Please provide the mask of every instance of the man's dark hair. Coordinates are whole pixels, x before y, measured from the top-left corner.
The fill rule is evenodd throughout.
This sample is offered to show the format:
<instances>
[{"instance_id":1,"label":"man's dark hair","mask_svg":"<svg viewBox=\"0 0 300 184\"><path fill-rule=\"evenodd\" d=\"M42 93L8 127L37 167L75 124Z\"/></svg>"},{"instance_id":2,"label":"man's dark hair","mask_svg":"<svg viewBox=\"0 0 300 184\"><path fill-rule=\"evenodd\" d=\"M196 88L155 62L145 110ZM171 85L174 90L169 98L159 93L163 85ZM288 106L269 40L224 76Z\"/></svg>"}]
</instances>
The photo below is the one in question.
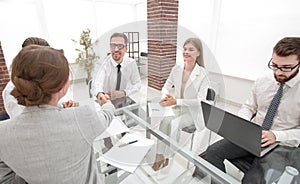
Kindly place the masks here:
<instances>
[{"instance_id":1,"label":"man's dark hair","mask_svg":"<svg viewBox=\"0 0 300 184\"><path fill-rule=\"evenodd\" d=\"M297 55L297 59L300 60L300 37L285 37L278 42L273 49L273 53L274 53L279 56L284 57L291 55Z\"/></svg>"},{"instance_id":2,"label":"man's dark hair","mask_svg":"<svg viewBox=\"0 0 300 184\"><path fill-rule=\"evenodd\" d=\"M125 44L126 46L128 42L128 40L127 36L123 33L114 33L110 38L110 42L112 38L116 37L120 37L124 38Z\"/></svg>"}]
</instances>

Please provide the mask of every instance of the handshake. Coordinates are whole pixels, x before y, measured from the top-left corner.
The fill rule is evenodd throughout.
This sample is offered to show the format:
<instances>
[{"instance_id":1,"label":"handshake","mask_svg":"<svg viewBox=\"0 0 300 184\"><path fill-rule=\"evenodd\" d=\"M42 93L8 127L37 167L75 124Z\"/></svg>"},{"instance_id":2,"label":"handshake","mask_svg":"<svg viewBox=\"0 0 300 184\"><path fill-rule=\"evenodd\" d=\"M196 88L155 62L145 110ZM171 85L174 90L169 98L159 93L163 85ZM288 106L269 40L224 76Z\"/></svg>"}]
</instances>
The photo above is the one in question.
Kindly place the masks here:
<instances>
[{"instance_id":1,"label":"handshake","mask_svg":"<svg viewBox=\"0 0 300 184\"><path fill-rule=\"evenodd\" d=\"M106 103L108 102L111 103L109 95L105 94L101 92L100 91L97 95L97 97L98 101L101 106Z\"/></svg>"}]
</instances>

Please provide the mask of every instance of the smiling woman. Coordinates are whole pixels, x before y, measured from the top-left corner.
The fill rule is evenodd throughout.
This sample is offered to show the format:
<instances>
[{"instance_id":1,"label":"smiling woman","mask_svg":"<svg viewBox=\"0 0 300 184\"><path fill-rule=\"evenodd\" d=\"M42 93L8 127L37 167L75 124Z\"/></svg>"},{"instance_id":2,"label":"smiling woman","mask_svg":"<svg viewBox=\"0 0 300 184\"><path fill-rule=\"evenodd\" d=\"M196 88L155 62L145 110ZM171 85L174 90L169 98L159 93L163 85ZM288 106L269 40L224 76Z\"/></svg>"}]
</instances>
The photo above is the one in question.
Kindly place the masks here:
<instances>
[{"instance_id":1,"label":"smiling woman","mask_svg":"<svg viewBox=\"0 0 300 184\"><path fill-rule=\"evenodd\" d=\"M174 112L175 116L164 117L159 126L159 130L172 138L179 143L179 130L194 124L196 128L199 132L205 128L203 121L200 106L200 101L206 99L206 95L210 84L207 73L204 67L203 52L203 48L201 40L198 38L188 38L183 45L183 53L182 51L184 62L182 66L178 64L173 67L171 72L162 89L162 98L159 103L162 106L167 107L171 107ZM152 168L156 171L169 165L169 161L172 160L173 151L167 148L165 144L160 140L158 140L156 158ZM201 142L209 142L202 138ZM170 93L174 89L174 95ZM186 142L183 141L183 147Z\"/></svg>"}]
</instances>

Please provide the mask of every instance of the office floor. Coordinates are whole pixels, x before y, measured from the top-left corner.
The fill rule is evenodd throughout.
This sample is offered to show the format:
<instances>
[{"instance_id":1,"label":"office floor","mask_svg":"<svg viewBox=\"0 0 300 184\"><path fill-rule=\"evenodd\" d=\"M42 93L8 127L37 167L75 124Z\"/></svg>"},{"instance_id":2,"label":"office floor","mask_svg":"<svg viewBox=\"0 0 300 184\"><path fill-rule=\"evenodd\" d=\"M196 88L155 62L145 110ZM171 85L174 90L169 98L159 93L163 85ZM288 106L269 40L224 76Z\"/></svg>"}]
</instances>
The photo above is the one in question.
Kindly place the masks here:
<instances>
[{"instance_id":1,"label":"office floor","mask_svg":"<svg viewBox=\"0 0 300 184\"><path fill-rule=\"evenodd\" d=\"M173 160L173 164L168 168L164 170L156 172L153 171L150 165L143 166L143 172L139 171L123 180L122 184L141 183L155 183L174 184L178 183L183 184L187 183L188 184L199 183L199 180L191 176L194 169L191 165L187 170L187 162L180 155L176 155ZM74 99L72 100L77 101L82 105L88 104L89 98L90 100L89 94L88 87L85 80L79 79L72 83L69 91L63 100ZM142 77L142 90L138 93L133 96L138 99L146 96L149 98L160 97L160 91L147 87L147 77ZM244 175L233 166L225 161L226 167L229 174L238 179L239 179ZM227 110L231 112L236 113L239 107L237 107L219 102ZM151 149L149 154L150 163L154 161L155 155L155 150ZM189 134L181 134L183 140L190 140ZM167 172L167 170L172 173L171 177L161 177L164 176L163 172Z\"/></svg>"}]
</instances>

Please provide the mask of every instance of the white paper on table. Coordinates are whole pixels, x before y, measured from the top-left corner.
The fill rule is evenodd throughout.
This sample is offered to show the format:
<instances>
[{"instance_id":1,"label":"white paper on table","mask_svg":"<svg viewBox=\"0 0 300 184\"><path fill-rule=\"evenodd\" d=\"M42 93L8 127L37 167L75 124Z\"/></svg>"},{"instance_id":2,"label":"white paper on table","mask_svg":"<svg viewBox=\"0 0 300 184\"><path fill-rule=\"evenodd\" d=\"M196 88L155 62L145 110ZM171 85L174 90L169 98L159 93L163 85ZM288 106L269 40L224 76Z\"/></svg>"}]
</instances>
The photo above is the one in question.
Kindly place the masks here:
<instances>
[{"instance_id":1,"label":"white paper on table","mask_svg":"<svg viewBox=\"0 0 300 184\"><path fill-rule=\"evenodd\" d=\"M162 106L158 103L148 103L149 113L149 117L162 117L171 116L175 116L175 114L172 108L173 106L164 107Z\"/></svg>"},{"instance_id":2,"label":"white paper on table","mask_svg":"<svg viewBox=\"0 0 300 184\"><path fill-rule=\"evenodd\" d=\"M129 132L130 131L128 127L118 118L120 117L115 117L110 124L109 127L107 127L105 131L97 137L96 136L95 141L103 139L107 137L113 136L119 134L126 132Z\"/></svg>"},{"instance_id":3,"label":"white paper on table","mask_svg":"<svg viewBox=\"0 0 300 184\"><path fill-rule=\"evenodd\" d=\"M132 134L127 133L127 134L122 137L112 148L103 155L99 157L99 160L121 169L128 172L133 173L140 164L151 147L154 143L154 140L148 139L144 137L139 136ZM129 142L137 140L137 142L121 147L118 146Z\"/></svg>"}]
</instances>

